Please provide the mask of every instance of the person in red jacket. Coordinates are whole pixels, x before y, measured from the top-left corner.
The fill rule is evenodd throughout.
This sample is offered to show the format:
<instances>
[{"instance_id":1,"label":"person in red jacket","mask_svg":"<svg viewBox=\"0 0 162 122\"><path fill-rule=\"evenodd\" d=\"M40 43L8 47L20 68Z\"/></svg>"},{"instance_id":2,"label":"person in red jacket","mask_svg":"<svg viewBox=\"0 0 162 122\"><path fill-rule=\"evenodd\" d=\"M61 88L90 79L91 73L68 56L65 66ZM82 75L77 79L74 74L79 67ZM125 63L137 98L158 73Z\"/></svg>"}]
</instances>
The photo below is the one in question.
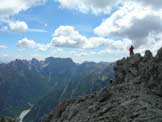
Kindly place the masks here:
<instances>
[{"instance_id":1,"label":"person in red jacket","mask_svg":"<svg viewBox=\"0 0 162 122\"><path fill-rule=\"evenodd\" d=\"M134 47L132 46L129 48L130 56L134 55Z\"/></svg>"}]
</instances>

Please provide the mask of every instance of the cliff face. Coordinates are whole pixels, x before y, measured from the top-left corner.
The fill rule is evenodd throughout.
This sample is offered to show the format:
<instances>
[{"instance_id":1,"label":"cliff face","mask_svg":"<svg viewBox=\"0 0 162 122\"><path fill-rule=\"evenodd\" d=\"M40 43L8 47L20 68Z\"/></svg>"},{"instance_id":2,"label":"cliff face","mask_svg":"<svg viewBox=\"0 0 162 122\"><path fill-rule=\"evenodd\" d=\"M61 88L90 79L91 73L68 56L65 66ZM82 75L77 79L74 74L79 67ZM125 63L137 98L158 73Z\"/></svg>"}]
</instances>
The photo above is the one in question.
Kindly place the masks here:
<instances>
[{"instance_id":1,"label":"cliff face","mask_svg":"<svg viewBox=\"0 0 162 122\"><path fill-rule=\"evenodd\" d=\"M150 51L146 51L144 58L140 54L136 54L130 58L124 59L117 61L115 68L114 66L116 80L114 80L111 87L102 89L93 94L85 96L79 99L73 100L65 101L59 105L56 109L43 119L42 122L161 122L162 120L162 47L154 58Z\"/></svg>"}]
</instances>

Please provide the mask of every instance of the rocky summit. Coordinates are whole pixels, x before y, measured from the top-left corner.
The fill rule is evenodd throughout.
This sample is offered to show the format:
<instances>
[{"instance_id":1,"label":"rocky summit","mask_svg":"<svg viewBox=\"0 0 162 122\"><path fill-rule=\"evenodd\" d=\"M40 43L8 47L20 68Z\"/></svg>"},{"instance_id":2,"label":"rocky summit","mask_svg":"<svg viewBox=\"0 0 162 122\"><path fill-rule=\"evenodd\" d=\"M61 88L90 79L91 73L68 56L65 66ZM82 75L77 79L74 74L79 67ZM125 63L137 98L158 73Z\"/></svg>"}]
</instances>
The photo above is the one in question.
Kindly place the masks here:
<instances>
[{"instance_id":1,"label":"rocky summit","mask_svg":"<svg viewBox=\"0 0 162 122\"><path fill-rule=\"evenodd\" d=\"M47 116L42 119L42 122L162 122L162 47L158 52L156 56L152 56L152 54L150 51L146 51L144 56L139 55L141 54L136 54L128 58L125 58L117 62L114 68L115 72L115 79L112 83L112 87L102 89L92 94L82 97L78 99L64 101L58 105L53 112L49 113Z\"/></svg>"}]
</instances>

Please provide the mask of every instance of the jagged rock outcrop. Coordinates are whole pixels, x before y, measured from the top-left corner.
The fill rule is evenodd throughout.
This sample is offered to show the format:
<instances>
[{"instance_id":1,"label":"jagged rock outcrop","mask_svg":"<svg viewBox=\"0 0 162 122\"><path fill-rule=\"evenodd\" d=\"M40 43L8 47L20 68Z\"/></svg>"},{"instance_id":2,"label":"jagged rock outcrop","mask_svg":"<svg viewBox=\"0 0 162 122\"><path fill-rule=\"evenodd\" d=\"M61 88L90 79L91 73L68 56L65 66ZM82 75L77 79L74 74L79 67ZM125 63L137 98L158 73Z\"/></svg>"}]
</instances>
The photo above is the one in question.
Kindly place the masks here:
<instances>
[{"instance_id":1,"label":"jagged rock outcrop","mask_svg":"<svg viewBox=\"0 0 162 122\"><path fill-rule=\"evenodd\" d=\"M116 80L114 80L111 87L102 89L98 91L94 94L88 95L75 100L69 100L62 103L52 112L47 116L43 118L42 122L162 122L162 47L154 58L150 51L146 51L144 58L140 54L136 54L133 56L123 60L117 61L115 68L114 67L115 72L115 76Z\"/></svg>"}]
</instances>

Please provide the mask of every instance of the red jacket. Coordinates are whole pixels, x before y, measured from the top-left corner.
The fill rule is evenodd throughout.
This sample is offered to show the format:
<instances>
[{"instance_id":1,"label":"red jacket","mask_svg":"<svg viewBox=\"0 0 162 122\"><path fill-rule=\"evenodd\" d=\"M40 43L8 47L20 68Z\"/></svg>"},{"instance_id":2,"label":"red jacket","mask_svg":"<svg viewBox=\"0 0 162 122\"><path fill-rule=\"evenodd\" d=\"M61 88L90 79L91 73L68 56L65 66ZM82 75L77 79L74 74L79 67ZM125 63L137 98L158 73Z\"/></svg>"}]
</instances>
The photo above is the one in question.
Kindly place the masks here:
<instances>
[{"instance_id":1,"label":"red jacket","mask_svg":"<svg viewBox=\"0 0 162 122\"><path fill-rule=\"evenodd\" d=\"M133 52L134 48L135 47L130 47L129 51L132 52Z\"/></svg>"}]
</instances>

